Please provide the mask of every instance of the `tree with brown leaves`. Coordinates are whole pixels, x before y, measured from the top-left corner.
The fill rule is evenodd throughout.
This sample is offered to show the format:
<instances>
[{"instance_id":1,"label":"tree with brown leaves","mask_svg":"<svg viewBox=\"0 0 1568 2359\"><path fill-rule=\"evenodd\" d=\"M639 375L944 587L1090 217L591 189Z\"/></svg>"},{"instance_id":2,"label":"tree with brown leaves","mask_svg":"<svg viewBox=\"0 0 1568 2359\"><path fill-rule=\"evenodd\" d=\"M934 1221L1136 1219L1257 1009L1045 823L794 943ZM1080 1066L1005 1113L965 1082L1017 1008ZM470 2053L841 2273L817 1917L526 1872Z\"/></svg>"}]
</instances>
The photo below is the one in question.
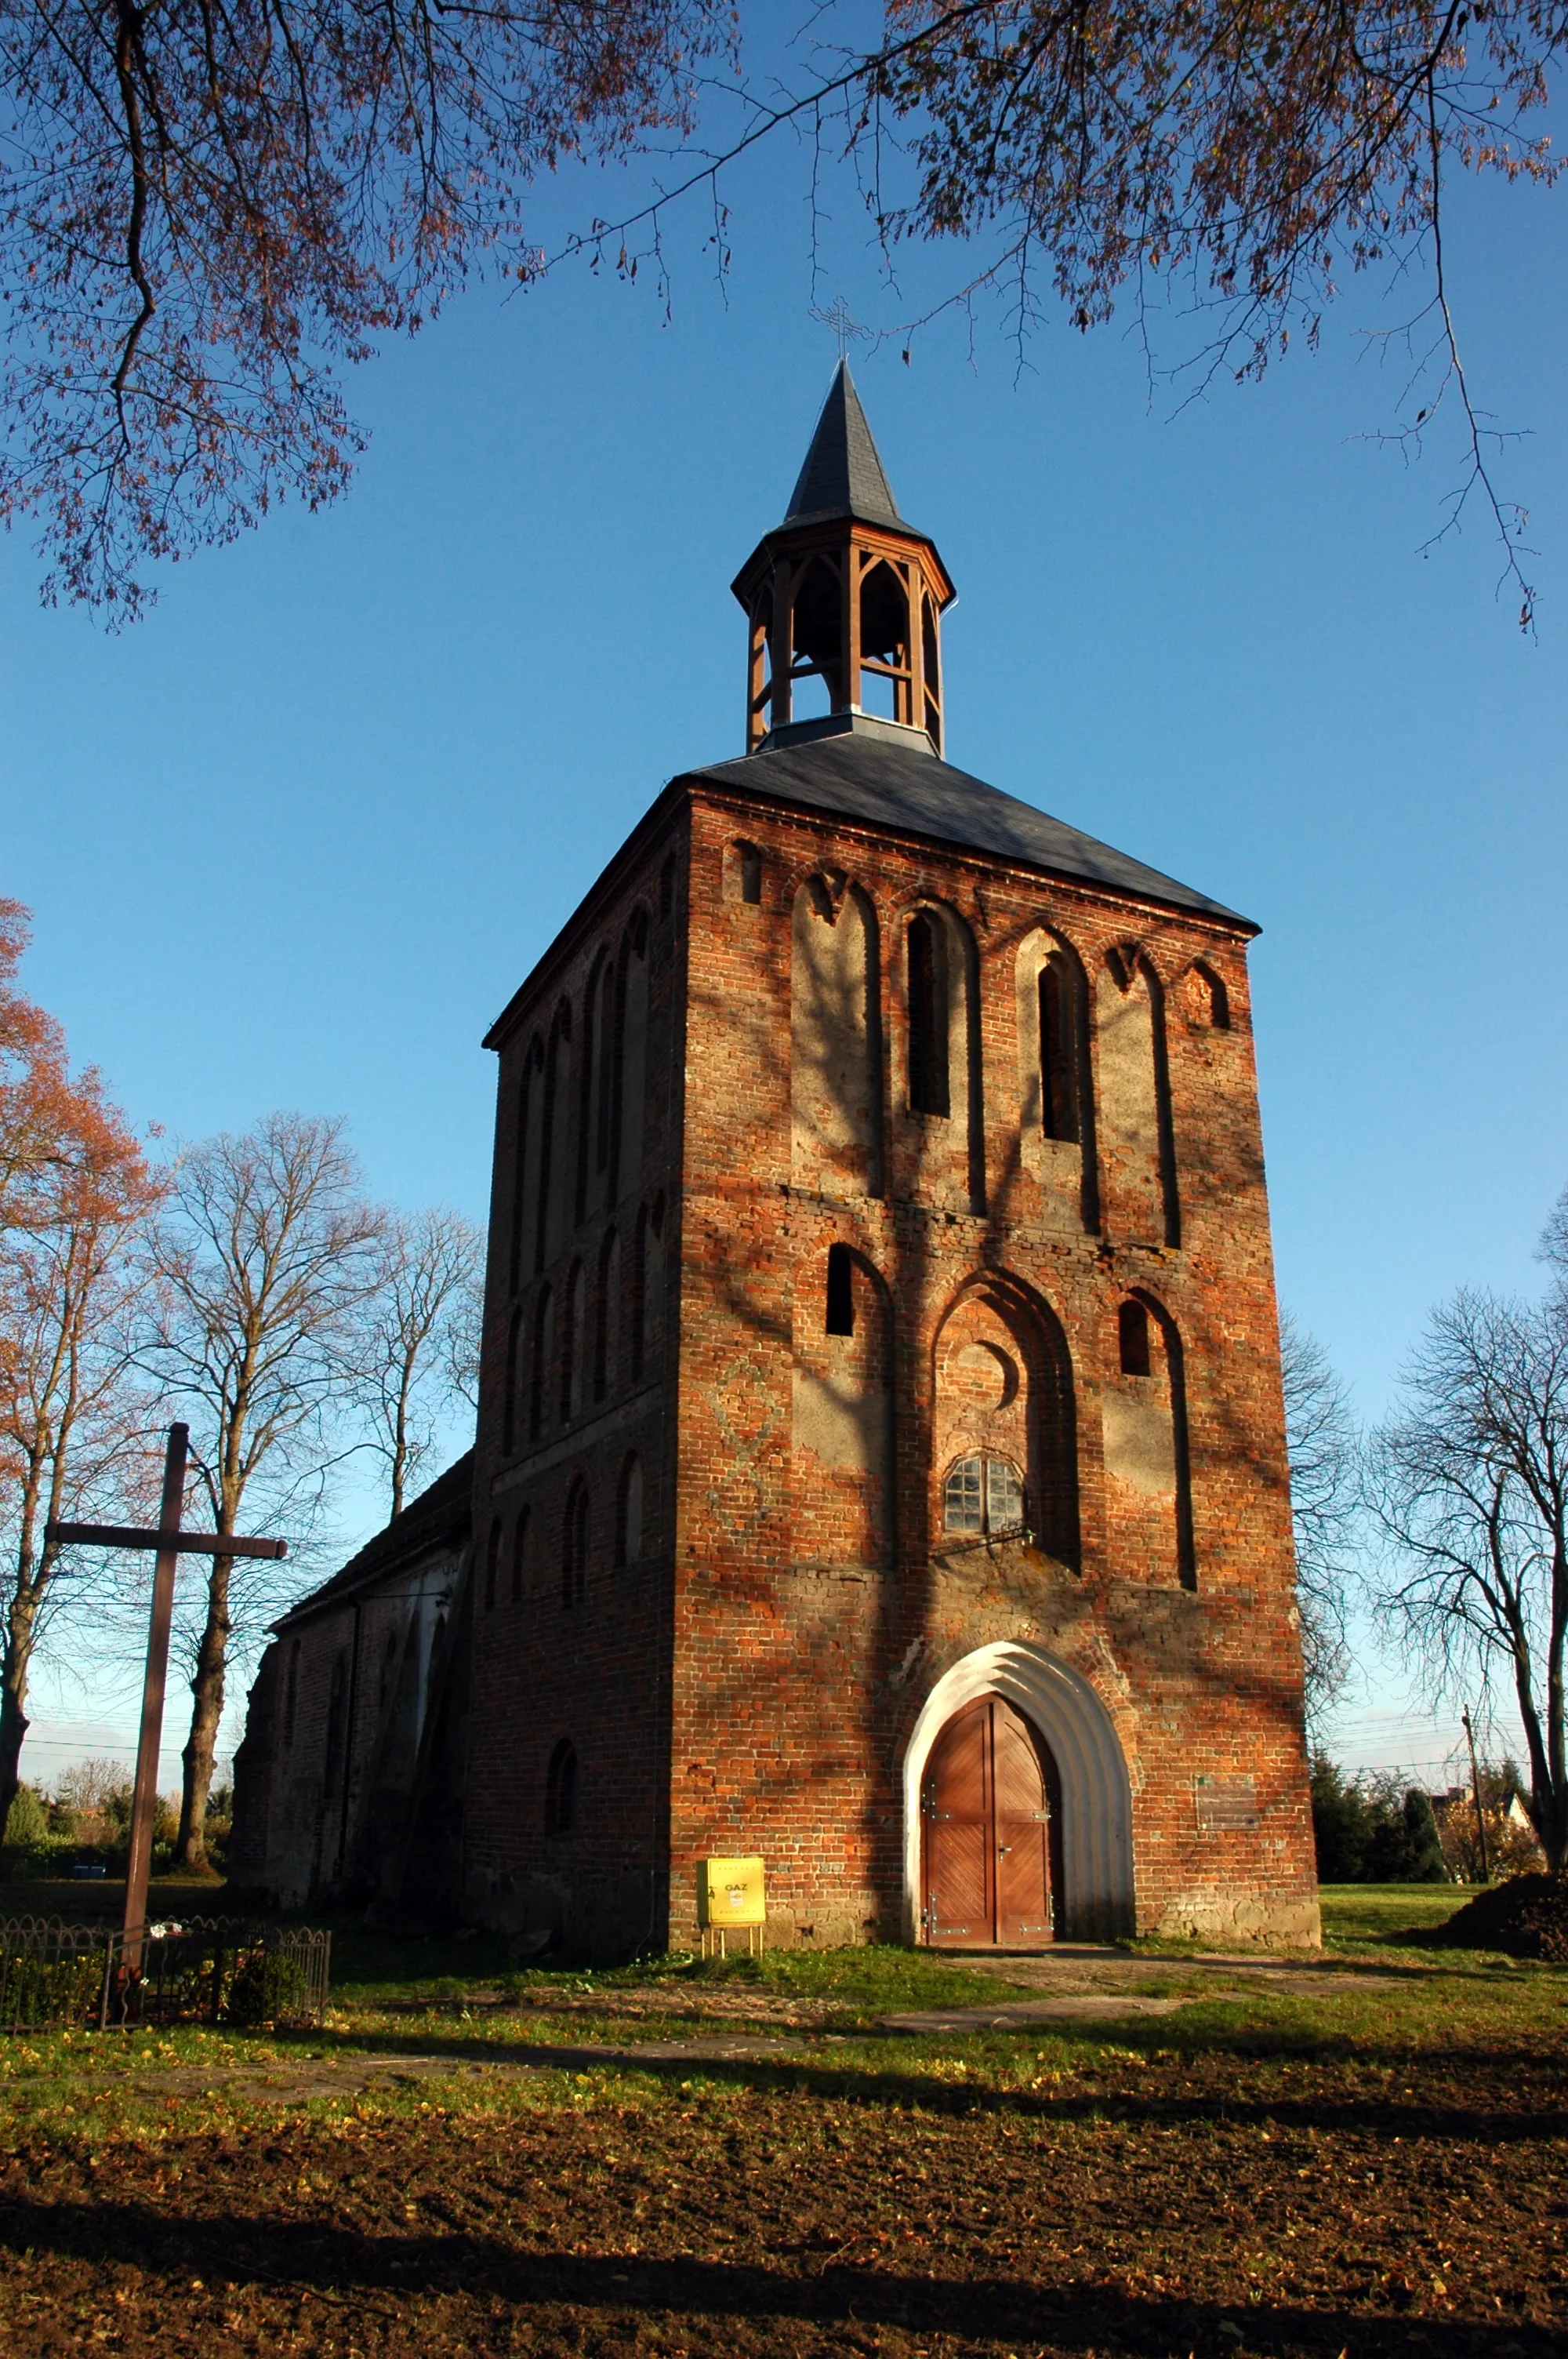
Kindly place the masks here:
<instances>
[{"instance_id":1,"label":"tree with brown leaves","mask_svg":"<svg viewBox=\"0 0 1568 2359\"><path fill-rule=\"evenodd\" d=\"M15 969L27 939L25 911L0 904L0 1526L8 1559L0 1666L0 1830L16 1791L29 1679L46 1624L59 1594L60 1549L43 1537L49 1520L99 1515L135 1495L147 1462L147 1408L134 1370L134 1316L142 1283L132 1251L160 1199L163 1182L93 1072L72 1079L59 1025L15 990Z\"/></svg>"},{"instance_id":2,"label":"tree with brown leaves","mask_svg":"<svg viewBox=\"0 0 1568 2359\"><path fill-rule=\"evenodd\" d=\"M795 27L713 0L548 0L482 7L410 0L359 11L334 0L113 0L105 9L0 0L9 110L0 200L0 288L5 296L0 516L39 518L47 594L135 613L143 562L230 538L288 493L316 506L341 493L362 443L332 371L427 318L467 275L489 266L525 280L576 255L635 273L683 196L716 201L710 243L728 259L721 195L729 168L761 140L804 129L815 172L847 168L884 256L909 241L963 241L967 254L937 311L1000 288L1022 336L1052 302L1085 329L1130 300L1146 327L1165 288L1209 322L1188 363L1198 374L1255 375L1297 334L1311 343L1345 277L1375 266L1422 293L1387 328L1410 363L1392 437L1420 440L1444 404L1458 403L1466 456L1448 526L1476 491L1490 505L1527 624L1532 601L1517 554L1524 516L1491 490L1491 449L1462 367L1444 264L1443 193L1455 167L1549 183L1560 168L1538 124L1565 24L1553 0L1371 0L1353 9L1297 0L887 0L880 43L860 47L861 11L813 0ZM661 148L656 190L543 254L525 222L529 189L568 158L601 162Z\"/></svg>"}]
</instances>

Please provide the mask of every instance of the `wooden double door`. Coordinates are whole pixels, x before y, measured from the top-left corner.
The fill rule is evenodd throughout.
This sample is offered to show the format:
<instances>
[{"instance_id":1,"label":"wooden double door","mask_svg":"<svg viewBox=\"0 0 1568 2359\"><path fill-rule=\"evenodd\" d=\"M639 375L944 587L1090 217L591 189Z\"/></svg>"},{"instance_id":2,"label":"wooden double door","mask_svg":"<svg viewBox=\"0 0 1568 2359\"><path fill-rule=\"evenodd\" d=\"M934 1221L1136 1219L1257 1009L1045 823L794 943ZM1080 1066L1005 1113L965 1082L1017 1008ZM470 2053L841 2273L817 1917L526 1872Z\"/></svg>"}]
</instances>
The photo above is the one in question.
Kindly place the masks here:
<instances>
[{"instance_id":1,"label":"wooden double door","mask_svg":"<svg viewBox=\"0 0 1568 2359\"><path fill-rule=\"evenodd\" d=\"M925 1938L934 1946L1037 1948L1055 1938L1055 1895L1060 1886L1059 1784L1050 1752L1023 1716L1003 1699L993 1695L965 1708L942 1730L928 1758L922 1786L923 1876L922 1901Z\"/></svg>"}]
</instances>

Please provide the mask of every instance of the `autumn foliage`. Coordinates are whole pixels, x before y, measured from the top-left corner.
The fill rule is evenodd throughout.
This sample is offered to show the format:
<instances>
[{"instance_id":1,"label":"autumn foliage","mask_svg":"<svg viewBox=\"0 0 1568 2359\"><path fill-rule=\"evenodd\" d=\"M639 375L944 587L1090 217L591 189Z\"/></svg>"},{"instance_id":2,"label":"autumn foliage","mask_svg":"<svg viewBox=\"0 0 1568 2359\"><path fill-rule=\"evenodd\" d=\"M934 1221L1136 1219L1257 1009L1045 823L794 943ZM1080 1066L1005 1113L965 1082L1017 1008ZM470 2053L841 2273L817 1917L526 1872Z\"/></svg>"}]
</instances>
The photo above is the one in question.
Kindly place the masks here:
<instances>
[{"instance_id":1,"label":"autumn foliage","mask_svg":"<svg viewBox=\"0 0 1568 2359\"><path fill-rule=\"evenodd\" d=\"M47 1521L81 1512L98 1499L135 1495L146 1451L145 1408L134 1371L134 1313L140 1283L129 1247L162 1193L162 1181L93 1071L72 1077L60 1026L16 989L16 971L27 939L25 911L10 900L0 904L0 1533L10 1557L0 1670L0 1829L16 1792L29 1669L53 1598L59 1552L44 1536Z\"/></svg>"},{"instance_id":2,"label":"autumn foliage","mask_svg":"<svg viewBox=\"0 0 1568 2359\"><path fill-rule=\"evenodd\" d=\"M1168 281L1202 321L1194 364L1252 374L1295 332L1310 339L1348 272L1387 264L1411 361L1403 431L1419 436L1451 391L1464 413L1477 481L1491 497L1442 278L1442 188L1454 166L1547 182L1559 169L1538 119L1563 31L1561 10L1540 0L1368 0L1356 7L1277 0L887 0L879 39L867 48L864 9L814 0L789 13L707 0L595 0L474 9L409 0L362 10L340 0L170 0L159 6L0 0L8 120L0 196L0 517L38 520L46 592L133 614L144 599L143 564L231 538L288 494L315 507L342 492L362 441L333 371L420 322L487 263L524 281L573 255L635 272L685 194L703 202L703 236L727 256L726 168L762 138L803 134L816 186L843 169L883 254L907 240L964 240L966 253L936 311L1000 288L1018 333L1054 303L1085 327L1129 299L1146 314ZM566 163L644 158L615 222L586 217L546 255L534 223L535 186Z\"/></svg>"}]
</instances>

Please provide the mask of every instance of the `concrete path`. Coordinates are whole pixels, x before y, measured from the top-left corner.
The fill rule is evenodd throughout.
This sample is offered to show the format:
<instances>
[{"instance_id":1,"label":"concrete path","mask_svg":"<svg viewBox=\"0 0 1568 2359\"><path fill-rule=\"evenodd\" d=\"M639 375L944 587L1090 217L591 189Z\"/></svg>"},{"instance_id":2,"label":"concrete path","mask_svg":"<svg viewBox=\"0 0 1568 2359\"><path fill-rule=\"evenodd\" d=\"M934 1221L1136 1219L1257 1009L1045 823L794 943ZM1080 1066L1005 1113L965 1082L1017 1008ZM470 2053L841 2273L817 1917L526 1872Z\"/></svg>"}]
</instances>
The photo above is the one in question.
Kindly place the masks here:
<instances>
[{"instance_id":1,"label":"concrete path","mask_svg":"<svg viewBox=\"0 0 1568 2359\"><path fill-rule=\"evenodd\" d=\"M1158 1996L1134 1994L1065 1993L1054 1998L1000 2005L993 2008L973 2007L920 2011L883 2017L879 2027L886 2031L928 2034L1014 2029L1044 2023L1167 2015L1201 1999L1225 1998L1238 1999L1244 1995L1193 1990L1178 1995Z\"/></svg>"}]
</instances>

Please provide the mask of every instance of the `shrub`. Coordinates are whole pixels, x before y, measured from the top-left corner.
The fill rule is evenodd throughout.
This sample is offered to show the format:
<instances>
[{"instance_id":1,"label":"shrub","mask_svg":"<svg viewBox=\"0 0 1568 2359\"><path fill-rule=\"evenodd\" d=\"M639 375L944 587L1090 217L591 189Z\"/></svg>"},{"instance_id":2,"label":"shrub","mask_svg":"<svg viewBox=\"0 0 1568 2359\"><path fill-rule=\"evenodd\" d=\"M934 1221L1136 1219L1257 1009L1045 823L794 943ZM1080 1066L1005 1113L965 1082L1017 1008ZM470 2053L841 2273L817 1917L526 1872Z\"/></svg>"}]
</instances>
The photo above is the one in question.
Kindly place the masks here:
<instances>
[{"instance_id":1,"label":"shrub","mask_svg":"<svg viewBox=\"0 0 1568 2359\"><path fill-rule=\"evenodd\" d=\"M1320 1755L1312 1764L1311 1794L1318 1875L1324 1883L1447 1882L1449 1874L1429 1797L1418 1788L1402 1790L1392 1777L1346 1777L1338 1765Z\"/></svg>"},{"instance_id":2,"label":"shrub","mask_svg":"<svg viewBox=\"0 0 1568 2359\"><path fill-rule=\"evenodd\" d=\"M21 1849L36 1847L46 1840L49 1830L49 1813L46 1798L30 1786L23 1784L18 1787L5 1824L4 1842L7 1847Z\"/></svg>"}]
</instances>

